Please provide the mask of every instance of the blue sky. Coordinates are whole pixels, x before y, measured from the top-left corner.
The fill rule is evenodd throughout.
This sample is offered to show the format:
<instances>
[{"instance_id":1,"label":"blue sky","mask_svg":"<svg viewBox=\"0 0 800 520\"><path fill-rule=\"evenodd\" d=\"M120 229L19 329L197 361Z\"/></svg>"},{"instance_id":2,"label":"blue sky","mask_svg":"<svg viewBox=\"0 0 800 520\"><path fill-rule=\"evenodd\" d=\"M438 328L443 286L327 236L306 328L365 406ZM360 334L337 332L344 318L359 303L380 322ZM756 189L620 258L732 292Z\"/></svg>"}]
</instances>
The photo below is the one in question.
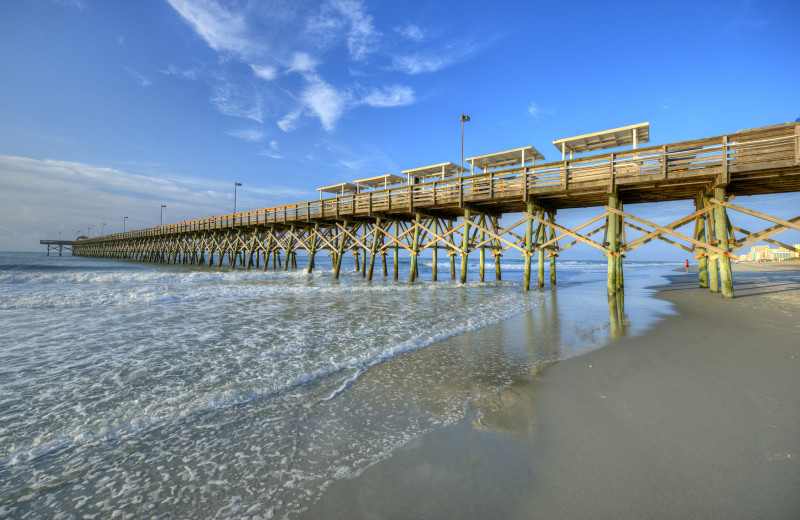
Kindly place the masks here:
<instances>
[{"instance_id":1,"label":"blue sky","mask_svg":"<svg viewBox=\"0 0 800 520\"><path fill-rule=\"evenodd\" d=\"M0 5L0 240L0 250L39 250L38 239L119 230L126 215L128 229L158 225L163 202L165 224L232 212L234 181L241 182L236 209L242 211L317 199L316 187L448 161L460 161L460 113L472 117L465 129L466 157L534 144L549 160L559 157L551 142L556 139L649 120L651 145L698 138L794 120L800 116L800 61L797 40L799 1L748 2L441 2L144 0L135 1L63 0L7 0ZM786 219L800 214L799 197L784 195L744 204ZM686 203L641 208L638 214L665 223L690 212ZM637 249L637 258L685 257L681 251L666 245ZM587 210L558 214L565 225L598 213ZM778 240L800 242L798 234L784 233ZM576 256L595 257L595 251L577 249Z\"/></svg>"}]
</instances>

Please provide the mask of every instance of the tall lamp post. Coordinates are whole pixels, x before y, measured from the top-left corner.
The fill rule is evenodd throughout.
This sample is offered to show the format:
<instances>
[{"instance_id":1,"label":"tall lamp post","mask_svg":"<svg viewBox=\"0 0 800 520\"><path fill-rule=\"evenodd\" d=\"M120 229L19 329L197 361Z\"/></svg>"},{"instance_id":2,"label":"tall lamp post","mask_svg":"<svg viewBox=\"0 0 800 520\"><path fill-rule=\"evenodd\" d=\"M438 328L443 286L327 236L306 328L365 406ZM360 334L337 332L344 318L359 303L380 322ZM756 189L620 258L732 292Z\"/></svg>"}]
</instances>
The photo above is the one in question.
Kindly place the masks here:
<instances>
[{"instance_id":1,"label":"tall lamp post","mask_svg":"<svg viewBox=\"0 0 800 520\"><path fill-rule=\"evenodd\" d=\"M235 182L234 185L235 192L234 195L234 208L233 212L235 216L236 213L236 205L237 191L237 187L242 186L242 184L238 182Z\"/></svg>"},{"instance_id":2,"label":"tall lamp post","mask_svg":"<svg viewBox=\"0 0 800 520\"><path fill-rule=\"evenodd\" d=\"M462 114L460 118L461 124L461 171L460 173L463 177L464 170L463 166L464 158L464 123L470 121L470 117L466 114Z\"/></svg>"},{"instance_id":3,"label":"tall lamp post","mask_svg":"<svg viewBox=\"0 0 800 520\"><path fill-rule=\"evenodd\" d=\"M161 212L160 221L160 226L163 226L163 208L167 207L165 206L167 205L161 204L160 209L161 207L160 214Z\"/></svg>"},{"instance_id":4,"label":"tall lamp post","mask_svg":"<svg viewBox=\"0 0 800 520\"><path fill-rule=\"evenodd\" d=\"M125 232L126 226L125 227L126 221L129 217L128 216L124 216L123 223L123 232Z\"/></svg>"},{"instance_id":5,"label":"tall lamp post","mask_svg":"<svg viewBox=\"0 0 800 520\"><path fill-rule=\"evenodd\" d=\"M107 223L103 222L101 228L101 237L104 233L104 227L106 224Z\"/></svg>"},{"instance_id":6,"label":"tall lamp post","mask_svg":"<svg viewBox=\"0 0 800 520\"><path fill-rule=\"evenodd\" d=\"M87 230L87 237L90 238L91 227L88 227Z\"/></svg>"}]
</instances>

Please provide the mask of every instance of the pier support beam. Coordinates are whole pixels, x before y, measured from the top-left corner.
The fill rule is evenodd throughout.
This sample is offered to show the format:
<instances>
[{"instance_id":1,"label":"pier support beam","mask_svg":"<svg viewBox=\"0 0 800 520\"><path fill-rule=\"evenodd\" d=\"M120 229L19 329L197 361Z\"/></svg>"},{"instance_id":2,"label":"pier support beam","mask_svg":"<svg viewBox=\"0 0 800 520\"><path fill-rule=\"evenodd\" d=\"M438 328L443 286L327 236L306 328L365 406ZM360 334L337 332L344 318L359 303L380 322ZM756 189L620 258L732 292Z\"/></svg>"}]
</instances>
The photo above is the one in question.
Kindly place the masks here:
<instances>
[{"instance_id":1,"label":"pier support beam","mask_svg":"<svg viewBox=\"0 0 800 520\"><path fill-rule=\"evenodd\" d=\"M413 237L411 259L411 264L409 278L409 282L414 282L417 276L417 269L419 245L421 215L417 212L415 216Z\"/></svg>"},{"instance_id":2,"label":"pier support beam","mask_svg":"<svg viewBox=\"0 0 800 520\"><path fill-rule=\"evenodd\" d=\"M698 261L698 282L700 288L708 288L708 258L706 248L702 247L697 247ZM695 227L695 239L701 242L706 242L705 223L705 215L697 216ZM697 211L703 209L703 203L702 196L699 196L696 201L695 207Z\"/></svg>"},{"instance_id":3,"label":"pier support beam","mask_svg":"<svg viewBox=\"0 0 800 520\"><path fill-rule=\"evenodd\" d=\"M550 255L550 282L551 286L556 286L556 259L557 255L554 253L557 249L557 243L555 243L551 246L553 249L553 254ZM553 227L550 227L548 240L553 240L555 237L555 231ZM555 219L556 211L550 211L549 214L549 220L553 223L555 223Z\"/></svg>"},{"instance_id":4,"label":"pier support beam","mask_svg":"<svg viewBox=\"0 0 800 520\"><path fill-rule=\"evenodd\" d=\"M313 272L314 266L315 256L317 248L317 243L319 228L319 224L315 222L314 226L311 243L311 248L309 256L309 261L307 271L309 274Z\"/></svg>"},{"instance_id":5,"label":"pier support beam","mask_svg":"<svg viewBox=\"0 0 800 520\"><path fill-rule=\"evenodd\" d=\"M467 282L468 249L469 245L470 211L469 209L464 209L464 224L462 242L462 249L460 281L462 284Z\"/></svg>"},{"instance_id":6,"label":"pier support beam","mask_svg":"<svg viewBox=\"0 0 800 520\"><path fill-rule=\"evenodd\" d=\"M529 291L530 287L531 269L531 257L533 227L533 219L528 216L526 226L525 242L524 265L523 291ZM527 202L527 214L532 215L534 211L534 204L531 202Z\"/></svg>"},{"instance_id":7,"label":"pier support beam","mask_svg":"<svg viewBox=\"0 0 800 520\"><path fill-rule=\"evenodd\" d=\"M608 212L607 235L610 252L608 255L607 292L609 298L613 298L617 290L617 263L615 254L617 250L617 215L610 211ZM617 193L610 193L608 197L608 206L613 209L617 209L618 201Z\"/></svg>"},{"instance_id":8,"label":"pier support beam","mask_svg":"<svg viewBox=\"0 0 800 520\"><path fill-rule=\"evenodd\" d=\"M437 281L438 269L438 238L437 241L432 247L432 281ZM435 235L439 236L438 218L433 218L433 230Z\"/></svg>"},{"instance_id":9,"label":"pier support beam","mask_svg":"<svg viewBox=\"0 0 800 520\"><path fill-rule=\"evenodd\" d=\"M485 247L483 243L486 239L486 234L484 229L487 225L485 215L482 215L479 223L481 227L480 234L480 241L481 245L479 251L479 259L480 263L479 268L479 274L480 282L484 283L485 279Z\"/></svg>"},{"instance_id":10,"label":"pier support beam","mask_svg":"<svg viewBox=\"0 0 800 520\"><path fill-rule=\"evenodd\" d=\"M717 204L714 210L716 236L719 248L729 253L728 226L728 220L726 210L724 206ZM734 298L734 293L731 265L729 256L719 254L718 258L722 295L726 298ZM726 191L724 187L715 187L715 198L720 201L725 201Z\"/></svg>"},{"instance_id":11,"label":"pier support beam","mask_svg":"<svg viewBox=\"0 0 800 520\"><path fill-rule=\"evenodd\" d=\"M336 255L334 259L335 264L334 269L334 278L337 279L339 278L340 270L344 254L345 244L345 235L344 231L346 228L347 224L346 220L341 224L342 230L339 242Z\"/></svg>"},{"instance_id":12,"label":"pier support beam","mask_svg":"<svg viewBox=\"0 0 800 520\"><path fill-rule=\"evenodd\" d=\"M494 244L493 253L495 265L496 280L499 281L501 280L501 244L499 239L495 237ZM492 217L493 225L493 229L496 234L499 234L499 228L498 217Z\"/></svg>"},{"instance_id":13,"label":"pier support beam","mask_svg":"<svg viewBox=\"0 0 800 520\"><path fill-rule=\"evenodd\" d=\"M715 293L719 293L719 274L718 263L715 259L711 259L708 263L708 284L710 292ZM708 237L708 243L715 246L719 244L715 238L716 234L715 229L715 220L714 215L704 214L707 227L706 233ZM710 206L710 202L707 195L703 194L703 201L704 207Z\"/></svg>"},{"instance_id":14,"label":"pier support beam","mask_svg":"<svg viewBox=\"0 0 800 520\"><path fill-rule=\"evenodd\" d=\"M395 242L393 246L393 279L398 281L399 273L399 257L398 244ZM399 235L399 221L395 219L394 228L394 235L396 239Z\"/></svg>"},{"instance_id":15,"label":"pier support beam","mask_svg":"<svg viewBox=\"0 0 800 520\"><path fill-rule=\"evenodd\" d=\"M380 232L379 230L381 223L381 219L377 218L375 226L369 267L367 278L368 282L372 280L375 261L377 253Z\"/></svg>"},{"instance_id":16,"label":"pier support beam","mask_svg":"<svg viewBox=\"0 0 800 520\"><path fill-rule=\"evenodd\" d=\"M537 284L538 288L543 288L544 284L544 249L540 248L537 257ZM536 243L537 247L544 243L545 239L546 228L544 224L540 223L539 224L536 235ZM544 218L545 211L543 209L540 213L540 218Z\"/></svg>"}]
</instances>

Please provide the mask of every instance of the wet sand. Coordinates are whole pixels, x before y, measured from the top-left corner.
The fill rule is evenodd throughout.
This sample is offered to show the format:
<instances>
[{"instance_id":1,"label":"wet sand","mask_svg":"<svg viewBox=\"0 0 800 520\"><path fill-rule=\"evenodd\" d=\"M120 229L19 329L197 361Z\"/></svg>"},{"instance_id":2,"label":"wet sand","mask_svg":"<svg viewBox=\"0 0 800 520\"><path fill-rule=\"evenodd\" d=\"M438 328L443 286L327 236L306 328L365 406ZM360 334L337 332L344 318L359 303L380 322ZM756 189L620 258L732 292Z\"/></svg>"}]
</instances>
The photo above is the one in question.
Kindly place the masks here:
<instances>
[{"instance_id":1,"label":"wet sand","mask_svg":"<svg viewBox=\"0 0 800 520\"><path fill-rule=\"evenodd\" d=\"M656 297L673 303L678 314L657 323L644 335L623 337L602 348L517 377L489 403L478 403L464 420L412 440L357 477L333 482L323 497L300 518L800 518L800 262L734 266L736 300L726 300L697 287L696 274L670 273L670 283L659 287ZM626 301L626 312L631 315L634 302Z\"/></svg>"}]
</instances>

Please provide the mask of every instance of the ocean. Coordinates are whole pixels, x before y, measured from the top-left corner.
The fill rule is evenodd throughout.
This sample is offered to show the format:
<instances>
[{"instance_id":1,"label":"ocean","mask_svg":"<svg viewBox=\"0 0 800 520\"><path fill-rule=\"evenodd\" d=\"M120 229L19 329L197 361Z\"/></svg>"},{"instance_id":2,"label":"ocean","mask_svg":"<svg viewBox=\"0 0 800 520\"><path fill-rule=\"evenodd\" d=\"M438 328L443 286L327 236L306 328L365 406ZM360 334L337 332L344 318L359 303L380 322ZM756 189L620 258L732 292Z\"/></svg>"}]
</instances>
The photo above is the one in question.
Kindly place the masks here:
<instances>
[{"instance_id":1,"label":"ocean","mask_svg":"<svg viewBox=\"0 0 800 520\"><path fill-rule=\"evenodd\" d=\"M0 518L289 518L315 501L332 481L354 476L391 455L394 449L425 433L457 422L512 383L513 377L602 346L609 340L609 316L605 293L606 261L563 261L558 264L558 287L551 289L546 265L546 288L522 293L522 260L502 259L503 281L478 282L477 256L469 265L469 284L450 280L449 263L439 261L439 282L431 282L431 259L421 258L420 280L408 284L409 261L401 262L399 282L383 276L378 265L372 282L365 281L348 257L337 280L326 257L319 256L314 274L306 274L302 256L297 271L154 265L118 260L49 256L42 253L0 253ZM669 304L652 298L647 287L664 281L660 276L681 267L680 262L625 262L627 334L640 334L670 310ZM487 280L494 280L494 261L486 269ZM369 377L380 366L381 377Z\"/></svg>"}]
</instances>

